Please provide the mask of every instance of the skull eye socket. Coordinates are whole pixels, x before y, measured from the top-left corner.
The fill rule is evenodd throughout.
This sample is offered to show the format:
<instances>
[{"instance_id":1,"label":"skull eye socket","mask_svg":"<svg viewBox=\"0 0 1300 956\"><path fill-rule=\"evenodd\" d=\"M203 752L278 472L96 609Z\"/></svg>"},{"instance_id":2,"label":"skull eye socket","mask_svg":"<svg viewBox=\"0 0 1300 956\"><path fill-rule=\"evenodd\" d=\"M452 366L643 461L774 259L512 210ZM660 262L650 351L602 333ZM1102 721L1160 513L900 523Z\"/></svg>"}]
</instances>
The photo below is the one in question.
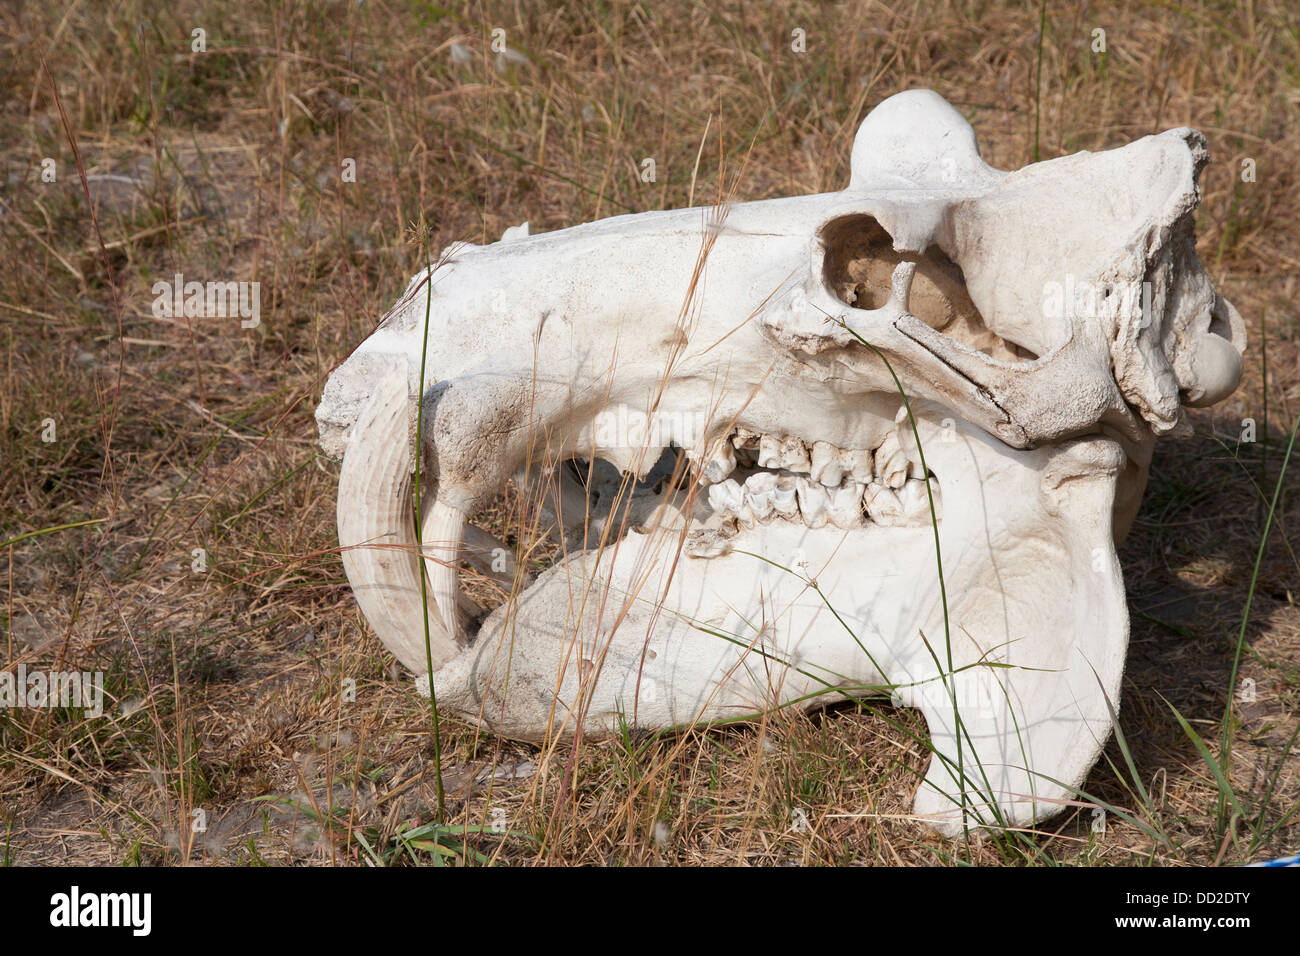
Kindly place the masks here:
<instances>
[{"instance_id":1,"label":"skull eye socket","mask_svg":"<svg viewBox=\"0 0 1300 956\"><path fill-rule=\"evenodd\" d=\"M1039 357L1034 352L996 334L988 327L969 295L961 268L934 244L921 255L895 251L891 235L870 215L851 215L830 221L820 232L825 252L823 281L839 300L861 310L881 309L890 297L892 272L899 262L913 261L918 264L910 289L908 311L926 324L994 358L1007 361L1031 361Z\"/></svg>"}]
</instances>

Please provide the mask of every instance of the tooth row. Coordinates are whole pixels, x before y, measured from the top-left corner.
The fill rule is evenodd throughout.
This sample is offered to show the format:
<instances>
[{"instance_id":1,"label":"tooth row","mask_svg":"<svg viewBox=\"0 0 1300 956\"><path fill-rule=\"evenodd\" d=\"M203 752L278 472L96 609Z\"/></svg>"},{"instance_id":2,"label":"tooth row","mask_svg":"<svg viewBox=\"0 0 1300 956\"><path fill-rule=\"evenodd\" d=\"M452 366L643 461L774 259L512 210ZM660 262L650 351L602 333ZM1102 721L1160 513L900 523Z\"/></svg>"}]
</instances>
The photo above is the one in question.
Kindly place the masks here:
<instances>
[{"instance_id":1,"label":"tooth row","mask_svg":"<svg viewBox=\"0 0 1300 956\"><path fill-rule=\"evenodd\" d=\"M830 488L804 477L760 472L749 477L743 485L730 478L708 487L708 501L719 521L734 520L738 526L748 530L777 518L801 522L809 528L818 529L830 524L844 530L862 527L867 519L886 527L916 526L930 523L930 500L924 479L908 479L897 489L875 480L865 484L852 481ZM932 481L936 518L941 515L937 483Z\"/></svg>"},{"instance_id":2,"label":"tooth row","mask_svg":"<svg viewBox=\"0 0 1300 956\"><path fill-rule=\"evenodd\" d=\"M861 527L864 522L862 507L863 485L848 481L834 488L828 488L803 476L777 475L767 472L760 472L750 476L743 485L730 478L708 488L708 501L716 515L724 519L735 519L740 527L751 529L757 524L780 518L799 521L811 528L822 528L828 523L843 529Z\"/></svg>"},{"instance_id":3,"label":"tooth row","mask_svg":"<svg viewBox=\"0 0 1300 956\"><path fill-rule=\"evenodd\" d=\"M848 475L856 482L864 484L872 480L874 456L869 449L841 449L827 442L817 441L810 446L796 436L761 434L739 427L732 435L714 441L707 451L702 476L706 484L716 484L726 479L738 467L754 467L809 475L813 481L830 488L838 487Z\"/></svg>"},{"instance_id":4,"label":"tooth row","mask_svg":"<svg viewBox=\"0 0 1300 956\"><path fill-rule=\"evenodd\" d=\"M704 484L715 486L726 481L737 467L755 467L804 475L810 479L802 493L788 483L780 487L779 504L768 499L778 490L764 477L753 494L758 507L750 506L753 520L765 520L773 514L792 516L795 500L812 527L820 527L829 520L830 500L842 486L857 485L859 497L866 497L868 513L872 499L879 499L881 515L891 516L904 514L902 493L910 482L924 478L919 455L905 409L900 407L893 430L888 433L878 449L843 449L823 440L808 444L796 436L759 433L742 427L714 441L708 450L701 474ZM863 487L873 485L894 492L898 502L877 492L864 496ZM744 491L732 511L743 523ZM824 501L812 493L817 485L829 490ZM908 499L915 506L917 491L907 491ZM848 508L843 492L834 498Z\"/></svg>"}]
</instances>

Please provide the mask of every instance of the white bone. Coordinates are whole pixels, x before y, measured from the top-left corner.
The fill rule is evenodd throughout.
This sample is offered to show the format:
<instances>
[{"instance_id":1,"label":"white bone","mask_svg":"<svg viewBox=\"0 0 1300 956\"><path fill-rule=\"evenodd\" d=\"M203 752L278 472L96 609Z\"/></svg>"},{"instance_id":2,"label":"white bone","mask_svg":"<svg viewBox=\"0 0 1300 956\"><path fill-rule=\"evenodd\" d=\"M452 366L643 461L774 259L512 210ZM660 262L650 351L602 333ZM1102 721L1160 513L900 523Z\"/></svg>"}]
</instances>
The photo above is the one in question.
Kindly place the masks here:
<instances>
[{"instance_id":1,"label":"white bone","mask_svg":"<svg viewBox=\"0 0 1300 956\"><path fill-rule=\"evenodd\" d=\"M371 398L362 406L345 453L340 476L338 507L338 531L344 567L359 606L385 646L408 668L420 674L427 669L424 606L427 599L429 650L436 670L461 649L442 621L432 590L422 583L411 496L412 475L408 441L411 404L407 396L407 379L403 362L370 384Z\"/></svg>"},{"instance_id":2,"label":"white bone","mask_svg":"<svg viewBox=\"0 0 1300 956\"><path fill-rule=\"evenodd\" d=\"M984 164L966 119L933 92L918 90L891 96L863 120L853 145L849 188L836 193L625 216L541 235L510 229L499 244L450 248L432 275L418 274L389 315L327 382L317 416L326 453L344 456L339 503L339 538L358 603L382 641L412 670L424 672L426 621L439 705L515 739L614 734L626 719L646 729L760 713L770 707L885 693L924 712L935 752L913 808L947 835L971 826L1034 824L1073 799L1111 731L1129 634L1116 545L1136 513L1156 437L1186 429L1184 406L1210 405L1231 393L1241 377L1244 324L1195 259L1193 227L1205 141L1191 129L1171 130L1104 153L1081 153L1005 173ZM472 517L525 465L566 545L562 558L462 637L456 575ZM429 454L423 530L429 615L421 613L407 446L415 443ZM660 452L676 446L690 458L688 489L665 490ZM411 440L416 407L423 407L424 433ZM558 461L589 469L581 484ZM399 550L361 549L378 539Z\"/></svg>"}]
</instances>

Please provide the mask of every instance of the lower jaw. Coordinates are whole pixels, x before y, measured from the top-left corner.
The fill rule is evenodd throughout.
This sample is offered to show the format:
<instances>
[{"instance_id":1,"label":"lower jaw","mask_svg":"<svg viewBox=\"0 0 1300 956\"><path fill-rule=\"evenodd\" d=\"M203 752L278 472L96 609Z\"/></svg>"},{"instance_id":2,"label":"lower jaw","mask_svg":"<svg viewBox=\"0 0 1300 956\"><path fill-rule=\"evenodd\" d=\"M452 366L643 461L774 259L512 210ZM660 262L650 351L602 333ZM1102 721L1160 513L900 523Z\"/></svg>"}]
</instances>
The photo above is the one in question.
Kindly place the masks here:
<instances>
[{"instance_id":1,"label":"lower jaw","mask_svg":"<svg viewBox=\"0 0 1300 956\"><path fill-rule=\"evenodd\" d=\"M808 707L846 697L892 696L895 703L922 709L935 753L915 806L945 833L961 824L954 793L975 792L985 811L964 811L979 821L1027 822L1050 814L1081 783L1110 731L1110 706L1117 702L1127 635L1126 605L1109 527L1119 453L1114 443L1099 439L1071 448L1016 452L972 431L949 445L927 444L927 456L944 482L945 515L935 526L814 529L780 519L739 531L720 556L696 559L683 554L684 530L634 531L601 549L571 553L525 591L487 616L474 642L434 674L439 706L501 735L525 741L614 735L629 726L646 729L742 719L782 706Z\"/></svg>"},{"instance_id":2,"label":"lower jaw","mask_svg":"<svg viewBox=\"0 0 1300 956\"><path fill-rule=\"evenodd\" d=\"M518 600L499 607L484 621L475 643L437 674L440 702L506 736L531 740L574 734L579 724L592 738L617 733L622 722L648 728L744 718L796 700L811 705L850 691L865 696L882 693L885 665L901 658L886 636L911 627L909 609L932 603L934 575L908 575L908 566L933 555L933 533L929 528L811 529L790 522L770 522L736 534L727 553L707 559L676 557L682 534L674 531L633 532L609 547L573 555L541 576ZM862 549L877 549L875 568L864 574Z\"/></svg>"}]
</instances>

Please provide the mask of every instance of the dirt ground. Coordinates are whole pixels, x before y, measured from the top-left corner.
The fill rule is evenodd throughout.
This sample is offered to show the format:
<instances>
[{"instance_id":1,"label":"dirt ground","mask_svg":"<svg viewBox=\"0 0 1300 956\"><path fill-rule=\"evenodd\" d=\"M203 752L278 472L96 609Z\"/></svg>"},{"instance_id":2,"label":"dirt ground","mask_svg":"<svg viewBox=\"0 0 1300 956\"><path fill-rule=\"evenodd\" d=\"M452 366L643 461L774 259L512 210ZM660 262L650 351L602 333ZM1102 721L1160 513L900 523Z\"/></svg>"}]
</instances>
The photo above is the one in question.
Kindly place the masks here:
<instances>
[{"instance_id":1,"label":"dirt ground","mask_svg":"<svg viewBox=\"0 0 1300 956\"><path fill-rule=\"evenodd\" d=\"M103 671L105 716L68 709L0 709L0 862L11 864L742 864L1231 865L1300 850L1300 565L1295 549L1297 462L1283 476L1300 404L1300 314L1294 301L1300 256L1300 9L1284 1L1179 3L951 2L808 4L573 1L567 4L272 3L79 1L0 7L0 562L0 658L8 669ZM1193 437L1160 442L1139 519L1120 552L1133 626L1119 728L1074 807L1036 830L967 843L942 841L906 818L928 757L920 713L871 702L668 736L539 748L501 741L444 718L435 755L430 710L360 616L342 571L334 525L338 467L318 452L313 414L325 379L402 292L428 246L491 241L526 219L538 233L625 212L684 207L727 193L741 201L843 188L856 125L885 96L914 86L936 89L972 121L988 163L1005 170L1187 124L1211 143L1197 223L1199 258L1249 326L1245 380L1228 402L1196 415ZM153 285L178 273L260 283L260 323L158 315Z\"/></svg>"}]
</instances>

